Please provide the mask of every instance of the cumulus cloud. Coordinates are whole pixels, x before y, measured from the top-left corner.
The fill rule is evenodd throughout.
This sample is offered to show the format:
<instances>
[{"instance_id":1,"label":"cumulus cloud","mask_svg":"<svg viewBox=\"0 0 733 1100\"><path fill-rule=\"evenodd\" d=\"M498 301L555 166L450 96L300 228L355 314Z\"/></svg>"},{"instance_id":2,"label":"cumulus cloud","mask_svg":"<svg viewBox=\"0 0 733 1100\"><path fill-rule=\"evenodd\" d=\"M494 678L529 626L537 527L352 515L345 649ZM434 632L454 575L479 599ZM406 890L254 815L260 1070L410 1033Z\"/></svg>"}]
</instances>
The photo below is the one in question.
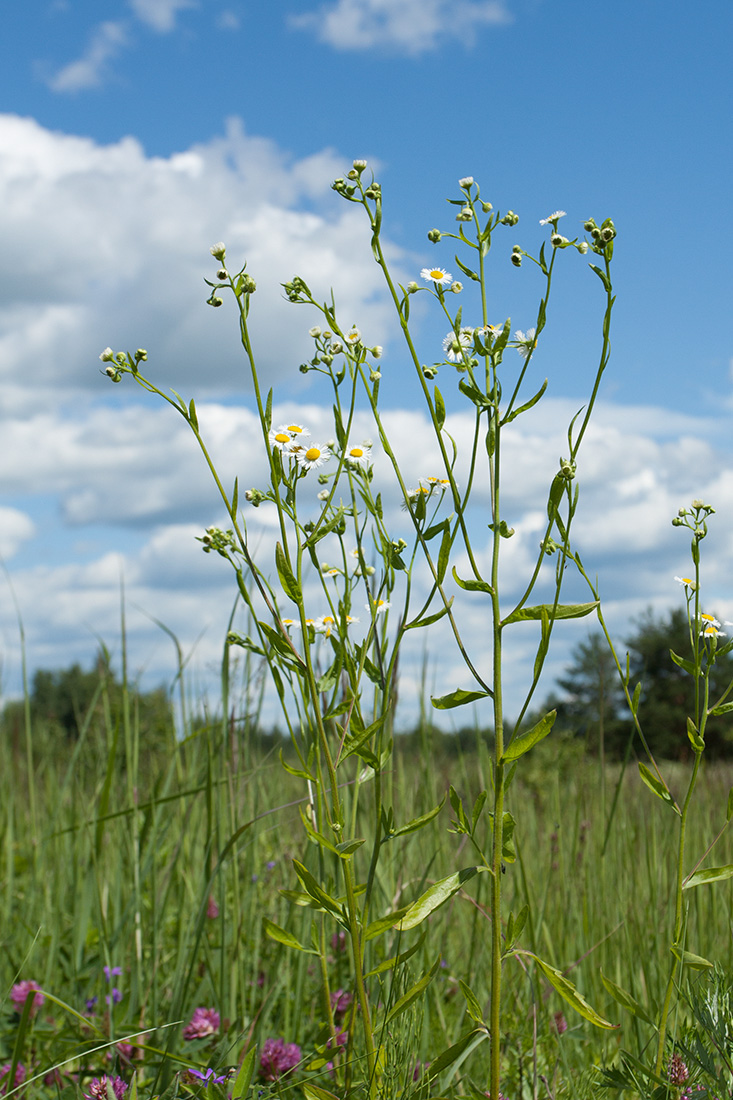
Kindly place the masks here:
<instances>
[{"instance_id":1,"label":"cumulus cloud","mask_svg":"<svg viewBox=\"0 0 733 1100\"><path fill-rule=\"evenodd\" d=\"M246 369L237 349L237 324L232 309L211 310L203 277L215 278L216 266L208 247L223 238L231 265L245 263L259 285L251 315L263 377L276 383L311 351L306 329L318 319L285 301L280 285L298 271L323 301L335 285L346 325L357 320L371 342L387 344L391 314L383 300L376 299L381 277L369 250L369 226L356 209L335 198L329 183L346 168L341 157L329 148L301 159L292 158L272 141L248 135L239 121L231 120L224 135L166 158L148 156L133 137L105 147L89 139L50 132L31 119L0 115L0 227L6 244L0 268L0 370L3 406L16 409L100 389L98 354L106 346L147 348L159 380L181 391L195 385L197 395L247 390Z\"/></svg>"},{"instance_id":2,"label":"cumulus cloud","mask_svg":"<svg viewBox=\"0 0 733 1100\"><path fill-rule=\"evenodd\" d=\"M388 47L410 55L418 55L437 48L446 39L458 38L471 45L479 29L486 26L503 25L512 20L503 0L336 0L315 10L290 17L290 24L295 27L314 31L320 40L341 50L364 50L376 47Z\"/></svg>"},{"instance_id":3,"label":"cumulus cloud","mask_svg":"<svg viewBox=\"0 0 733 1100\"><path fill-rule=\"evenodd\" d=\"M17 553L21 546L35 535L36 529L34 523L27 514L15 508L7 507L0 507L0 558L7 560Z\"/></svg>"},{"instance_id":4,"label":"cumulus cloud","mask_svg":"<svg viewBox=\"0 0 733 1100\"><path fill-rule=\"evenodd\" d=\"M129 0L129 4L135 16L142 22L161 33L168 33L175 29L178 13L184 10L199 7L197 0Z\"/></svg>"},{"instance_id":5,"label":"cumulus cloud","mask_svg":"<svg viewBox=\"0 0 733 1100\"><path fill-rule=\"evenodd\" d=\"M52 91L63 93L73 93L100 85L109 72L108 63L114 59L129 42L129 35L125 23L117 21L105 21L97 26L91 34L88 45L81 57L65 65L49 77L47 82Z\"/></svg>"}]
</instances>

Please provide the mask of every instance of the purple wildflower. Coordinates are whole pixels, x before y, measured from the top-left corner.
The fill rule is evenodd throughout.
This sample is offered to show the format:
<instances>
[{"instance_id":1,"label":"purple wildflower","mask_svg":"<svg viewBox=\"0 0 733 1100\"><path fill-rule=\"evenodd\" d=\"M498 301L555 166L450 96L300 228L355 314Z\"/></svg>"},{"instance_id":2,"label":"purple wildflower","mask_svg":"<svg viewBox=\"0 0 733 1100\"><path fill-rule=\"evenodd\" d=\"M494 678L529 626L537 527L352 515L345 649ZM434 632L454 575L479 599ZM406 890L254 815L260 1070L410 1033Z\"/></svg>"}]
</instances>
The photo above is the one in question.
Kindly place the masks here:
<instances>
[{"instance_id":1,"label":"purple wildflower","mask_svg":"<svg viewBox=\"0 0 733 1100\"><path fill-rule=\"evenodd\" d=\"M669 1060L668 1067L668 1078L671 1084L679 1086L683 1085L687 1080L689 1076L689 1071L681 1056L677 1053L673 1053Z\"/></svg>"},{"instance_id":2,"label":"purple wildflower","mask_svg":"<svg viewBox=\"0 0 733 1100\"><path fill-rule=\"evenodd\" d=\"M276 861L272 860L271 860L267 862L265 866L268 871L274 869L276 865Z\"/></svg>"},{"instance_id":3,"label":"purple wildflower","mask_svg":"<svg viewBox=\"0 0 733 1100\"><path fill-rule=\"evenodd\" d=\"M194 1011L190 1022L183 1030L183 1039L189 1040L205 1038L216 1033L220 1026L220 1014L214 1009L202 1007L197 1007Z\"/></svg>"},{"instance_id":4,"label":"purple wildflower","mask_svg":"<svg viewBox=\"0 0 733 1100\"><path fill-rule=\"evenodd\" d=\"M217 1076L213 1068L209 1067L204 1073L194 1069L188 1069L188 1074L193 1077L207 1083L211 1080L217 1084L221 1084L227 1081L227 1075Z\"/></svg>"},{"instance_id":5,"label":"purple wildflower","mask_svg":"<svg viewBox=\"0 0 733 1100\"><path fill-rule=\"evenodd\" d=\"M93 1014L98 999L96 995L86 1000L86 1010L88 1014Z\"/></svg>"},{"instance_id":6,"label":"purple wildflower","mask_svg":"<svg viewBox=\"0 0 733 1100\"><path fill-rule=\"evenodd\" d=\"M120 976L122 972L122 967L112 967L105 965L103 969L107 982L109 983L113 977Z\"/></svg>"},{"instance_id":7,"label":"purple wildflower","mask_svg":"<svg viewBox=\"0 0 733 1100\"><path fill-rule=\"evenodd\" d=\"M122 998L122 994L118 988L113 987L111 991L111 995L105 997L106 1004L109 1006L116 1004L120 1002Z\"/></svg>"},{"instance_id":8,"label":"purple wildflower","mask_svg":"<svg viewBox=\"0 0 733 1100\"><path fill-rule=\"evenodd\" d=\"M31 1011L32 1016L39 1010L45 999L38 983L33 980L25 980L13 986L10 993L10 998L17 1012L21 1013L26 1000L31 993L34 993L33 1004Z\"/></svg>"},{"instance_id":9,"label":"purple wildflower","mask_svg":"<svg viewBox=\"0 0 733 1100\"><path fill-rule=\"evenodd\" d=\"M92 1079L89 1086L90 1091L84 1094L86 1100L108 1100L108 1086L111 1086L113 1093L117 1100L121 1100L128 1086L126 1082L120 1076L110 1077L103 1075L101 1077Z\"/></svg>"},{"instance_id":10,"label":"purple wildflower","mask_svg":"<svg viewBox=\"0 0 733 1100\"><path fill-rule=\"evenodd\" d=\"M350 1007L353 1001L353 996L350 992L340 989L331 994L331 1008L334 1015L342 1015L346 1013Z\"/></svg>"},{"instance_id":11,"label":"purple wildflower","mask_svg":"<svg viewBox=\"0 0 733 1100\"><path fill-rule=\"evenodd\" d=\"M294 1043L285 1043L283 1038L274 1039L270 1038L264 1041L260 1059L260 1072L265 1081L276 1081L283 1075L293 1069L301 1061L301 1051L298 1045Z\"/></svg>"},{"instance_id":12,"label":"purple wildflower","mask_svg":"<svg viewBox=\"0 0 733 1100\"><path fill-rule=\"evenodd\" d=\"M217 902L212 894L209 898L207 908L207 917L210 919L216 919L219 915L220 911Z\"/></svg>"},{"instance_id":13,"label":"purple wildflower","mask_svg":"<svg viewBox=\"0 0 733 1100\"><path fill-rule=\"evenodd\" d=\"M6 1095L9 1090L9 1084L8 1079L11 1068L11 1062L0 1065L0 1095ZM22 1084L28 1074L25 1068L20 1062L16 1067L15 1078L13 1084L14 1088Z\"/></svg>"},{"instance_id":14,"label":"purple wildflower","mask_svg":"<svg viewBox=\"0 0 733 1100\"><path fill-rule=\"evenodd\" d=\"M555 1032L559 1035L563 1034L567 1029L568 1025L565 1017L562 1011L559 1011L554 1014L553 1020Z\"/></svg>"}]
</instances>

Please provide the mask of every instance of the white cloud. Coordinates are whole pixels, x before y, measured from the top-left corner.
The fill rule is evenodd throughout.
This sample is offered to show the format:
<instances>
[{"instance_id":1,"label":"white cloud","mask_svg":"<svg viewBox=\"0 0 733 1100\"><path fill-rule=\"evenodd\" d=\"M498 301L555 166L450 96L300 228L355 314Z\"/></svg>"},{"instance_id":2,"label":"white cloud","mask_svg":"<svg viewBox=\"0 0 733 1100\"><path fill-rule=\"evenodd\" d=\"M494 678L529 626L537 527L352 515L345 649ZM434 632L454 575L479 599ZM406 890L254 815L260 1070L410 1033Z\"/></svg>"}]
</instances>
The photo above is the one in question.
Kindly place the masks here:
<instances>
[{"instance_id":1,"label":"white cloud","mask_svg":"<svg viewBox=\"0 0 733 1100\"><path fill-rule=\"evenodd\" d=\"M51 132L29 119L0 114L0 228L6 246L0 264L0 371L3 407L29 410L73 399L85 391L101 396L98 355L105 346L148 348L155 377L181 391L195 385L196 394L248 389L245 366L237 348L237 324L231 308L211 310L203 277L214 278L216 267L208 247L223 238L231 265L246 261L259 286L251 313L253 331L263 350L259 368L274 382L311 352L306 330L317 318L284 301L280 285L296 272L307 273L311 287L322 301L335 285L347 325L356 319L373 343L387 343L391 313L385 302L375 300L381 277L368 246L369 226L355 208L336 199L329 184L344 171L344 161L330 149L296 160L271 141L247 135L238 121L229 122L225 135L166 158L148 157L133 137L105 147L89 139Z\"/></svg>"},{"instance_id":2,"label":"white cloud","mask_svg":"<svg viewBox=\"0 0 733 1100\"><path fill-rule=\"evenodd\" d=\"M321 5L317 10L290 17L291 26L315 31L319 39L339 49L350 50L364 50L384 46L412 55L418 55L437 48L445 39L458 38L471 45L480 27L506 24L512 20L503 0L335 0L335 2Z\"/></svg>"},{"instance_id":3,"label":"white cloud","mask_svg":"<svg viewBox=\"0 0 733 1100\"><path fill-rule=\"evenodd\" d=\"M21 546L33 537L36 531L35 525L28 515L18 509L9 507L0 507L0 558L7 560L17 553Z\"/></svg>"},{"instance_id":4,"label":"white cloud","mask_svg":"<svg viewBox=\"0 0 733 1100\"><path fill-rule=\"evenodd\" d=\"M178 12L199 7L197 0L129 0L129 4L135 16L142 22L161 33L168 33L175 29Z\"/></svg>"},{"instance_id":5,"label":"white cloud","mask_svg":"<svg viewBox=\"0 0 733 1100\"><path fill-rule=\"evenodd\" d=\"M112 61L129 42L128 32L124 23L117 21L105 21L97 26L92 33L87 48L80 58L65 65L47 80L48 86L55 92L73 93L81 90L99 86L108 72L108 62Z\"/></svg>"}]
</instances>

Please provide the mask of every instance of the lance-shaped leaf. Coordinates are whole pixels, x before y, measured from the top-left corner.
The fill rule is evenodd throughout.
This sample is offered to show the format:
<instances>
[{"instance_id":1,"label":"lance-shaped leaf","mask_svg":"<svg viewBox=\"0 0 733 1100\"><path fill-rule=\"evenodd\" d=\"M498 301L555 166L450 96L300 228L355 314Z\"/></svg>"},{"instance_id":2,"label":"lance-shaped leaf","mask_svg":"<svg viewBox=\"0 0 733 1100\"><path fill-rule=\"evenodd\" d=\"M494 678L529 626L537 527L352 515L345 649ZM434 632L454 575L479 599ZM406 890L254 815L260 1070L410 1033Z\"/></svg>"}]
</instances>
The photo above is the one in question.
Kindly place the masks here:
<instances>
[{"instance_id":1,"label":"lance-shaped leaf","mask_svg":"<svg viewBox=\"0 0 733 1100\"><path fill-rule=\"evenodd\" d=\"M586 616L598 607L600 600L587 603L562 605L555 607L551 604L521 607L512 612L502 621L502 625L507 625L514 622L542 619L544 613L555 619L572 619Z\"/></svg>"},{"instance_id":2,"label":"lance-shaped leaf","mask_svg":"<svg viewBox=\"0 0 733 1100\"><path fill-rule=\"evenodd\" d=\"M681 962L683 966L687 966L693 969L713 969L713 964L706 959L691 952L681 949L673 944L670 949L672 954Z\"/></svg>"},{"instance_id":3,"label":"lance-shaped leaf","mask_svg":"<svg viewBox=\"0 0 733 1100\"><path fill-rule=\"evenodd\" d=\"M437 426L439 430L443 427L446 417L446 412L444 400L440 391L436 385L434 392L435 416L436 427Z\"/></svg>"},{"instance_id":4,"label":"lance-shaped leaf","mask_svg":"<svg viewBox=\"0 0 733 1100\"><path fill-rule=\"evenodd\" d=\"M516 760L550 733L556 717L556 710L551 710L538 723L529 730L514 737L502 756L502 762Z\"/></svg>"},{"instance_id":5,"label":"lance-shaped leaf","mask_svg":"<svg viewBox=\"0 0 733 1100\"><path fill-rule=\"evenodd\" d=\"M300 1086L307 1100L340 1100L333 1093L311 1082L303 1082Z\"/></svg>"},{"instance_id":6,"label":"lance-shaped leaf","mask_svg":"<svg viewBox=\"0 0 733 1100\"><path fill-rule=\"evenodd\" d=\"M464 580L459 577L456 571L455 567L452 567L452 574L455 581L462 589L469 591L481 591L492 595L493 591L491 586L487 581L475 579Z\"/></svg>"},{"instance_id":7,"label":"lance-shaped leaf","mask_svg":"<svg viewBox=\"0 0 733 1100\"><path fill-rule=\"evenodd\" d=\"M437 612L423 618L417 619L405 624L403 628L405 630L424 627L430 625L439 620L448 613L453 602L453 597L451 596L447 603Z\"/></svg>"},{"instance_id":8,"label":"lance-shaped leaf","mask_svg":"<svg viewBox=\"0 0 733 1100\"><path fill-rule=\"evenodd\" d=\"M342 906L326 893L314 877L299 861L293 860L293 866L307 894L323 909L333 914L341 924L347 926Z\"/></svg>"},{"instance_id":9,"label":"lance-shaped leaf","mask_svg":"<svg viewBox=\"0 0 733 1100\"><path fill-rule=\"evenodd\" d=\"M719 866L721 867L703 869L694 873L687 878L683 884L682 889L685 890L701 885L724 880L733 877L733 865Z\"/></svg>"},{"instance_id":10,"label":"lance-shaped leaf","mask_svg":"<svg viewBox=\"0 0 733 1100\"><path fill-rule=\"evenodd\" d=\"M446 800L446 796L444 796L440 803L424 814L413 819L401 827L391 832L385 839L390 840L403 836L421 829L439 814Z\"/></svg>"},{"instance_id":11,"label":"lance-shaped leaf","mask_svg":"<svg viewBox=\"0 0 733 1100\"><path fill-rule=\"evenodd\" d=\"M436 709L452 709L489 696L493 693L486 691L470 691L462 689L458 689L441 697L435 697L431 696L431 704Z\"/></svg>"},{"instance_id":12,"label":"lance-shaped leaf","mask_svg":"<svg viewBox=\"0 0 733 1100\"><path fill-rule=\"evenodd\" d=\"M599 1028L614 1029L618 1027L601 1017L580 994L572 983L561 972L530 952L521 952L534 959L549 982L562 998L580 1015Z\"/></svg>"},{"instance_id":13,"label":"lance-shaped leaf","mask_svg":"<svg viewBox=\"0 0 733 1100\"><path fill-rule=\"evenodd\" d=\"M456 1043L439 1054L425 1069L425 1075L430 1081L434 1080L450 1067L460 1063L470 1054L475 1047L489 1038L489 1031L484 1027L473 1029L458 1039Z\"/></svg>"},{"instance_id":14,"label":"lance-shaped leaf","mask_svg":"<svg viewBox=\"0 0 733 1100\"><path fill-rule=\"evenodd\" d=\"M286 556L279 541L276 545L276 564L279 577L283 590L293 603L300 604L302 597L301 589L288 563Z\"/></svg>"},{"instance_id":15,"label":"lance-shaped leaf","mask_svg":"<svg viewBox=\"0 0 733 1100\"><path fill-rule=\"evenodd\" d=\"M405 951L389 959L384 960L365 975L365 978L396 969L416 953L424 944L427 934L427 929L412 946Z\"/></svg>"},{"instance_id":16,"label":"lance-shaped leaf","mask_svg":"<svg viewBox=\"0 0 733 1100\"><path fill-rule=\"evenodd\" d=\"M475 995L468 985L464 981L459 979L459 985L466 1001L468 1013L479 1024L483 1024L483 1012Z\"/></svg>"},{"instance_id":17,"label":"lance-shaped leaf","mask_svg":"<svg viewBox=\"0 0 733 1100\"><path fill-rule=\"evenodd\" d=\"M711 709L708 713L715 716L730 713L733 709L733 703L724 703Z\"/></svg>"},{"instance_id":18,"label":"lance-shaped leaf","mask_svg":"<svg viewBox=\"0 0 733 1100\"><path fill-rule=\"evenodd\" d=\"M612 997L621 1005L638 1017L650 1024L654 1023L643 1007L638 1003L634 997L611 980L601 972L601 979L605 988Z\"/></svg>"},{"instance_id":19,"label":"lance-shaped leaf","mask_svg":"<svg viewBox=\"0 0 733 1100\"><path fill-rule=\"evenodd\" d=\"M678 655L674 651L670 650L670 656L675 664L682 668L691 675L695 675L695 666L693 662Z\"/></svg>"},{"instance_id":20,"label":"lance-shaped leaf","mask_svg":"<svg viewBox=\"0 0 733 1100\"><path fill-rule=\"evenodd\" d=\"M502 425L509 423L534 406L542 397L548 385L548 380L546 377L539 391L530 399L525 403L508 414L502 422Z\"/></svg>"},{"instance_id":21,"label":"lance-shaped leaf","mask_svg":"<svg viewBox=\"0 0 733 1100\"><path fill-rule=\"evenodd\" d=\"M465 883L470 881L476 874L490 870L486 867L475 866L463 869L450 875L431 886L418 900L411 905L405 915L396 926L401 931L415 927L462 889Z\"/></svg>"},{"instance_id":22,"label":"lance-shaped leaf","mask_svg":"<svg viewBox=\"0 0 733 1100\"><path fill-rule=\"evenodd\" d=\"M679 814L680 812L669 790L663 782L655 775L650 770L643 762L639 762L638 766L641 779L649 789L670 806Z\"/></svg>"},{"instance_id":23,"label":"lance-shaped leaf","mask_svg":"<svg viewBox=\"0 0 733 1100\"><path fill-rule=\"evenodd\" d=\"M424 991L432 980L440 966L441 956L438 956L428 972L411 987L407 991L396 1003L387 1014L385 1018L385 1024L389 1023L408 1008Z\"/></svg>"},{"instance_id":24,"label":"lance-shaped leaf","mask_svg":"<svg viewBox=\"0 0 733 1100\"><path fill-rule=\"evenodd\" d=\"M305 953L316 954L319 953L302 945L293 934L264 917L264 926L266 934L271 939L284 945Z\"/></svg>"}]
</instances>

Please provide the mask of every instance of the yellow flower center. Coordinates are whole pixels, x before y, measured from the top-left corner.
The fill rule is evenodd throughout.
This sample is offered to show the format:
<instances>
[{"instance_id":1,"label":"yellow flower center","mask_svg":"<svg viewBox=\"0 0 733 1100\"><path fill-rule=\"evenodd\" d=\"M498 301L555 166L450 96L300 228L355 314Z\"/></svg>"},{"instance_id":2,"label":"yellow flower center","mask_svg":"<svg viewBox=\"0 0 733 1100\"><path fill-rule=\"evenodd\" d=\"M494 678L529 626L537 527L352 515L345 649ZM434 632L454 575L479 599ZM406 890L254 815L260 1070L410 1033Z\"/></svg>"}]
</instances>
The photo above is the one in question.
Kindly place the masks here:
<instances>
[{"instance_id":1,"label":"yellow flower center","mask_svg":"<svg viewBox=\"0 0 733 1100\"><path fill-rule=\"evenodd\" d=\"M701 619L706 622L711 623L715 622L714 616L709 614L703 613L701 615Z\"/></svg>"},{"instance_id":2,"label":"yellow flower center","mask_svg":"<svg viewBox=\"0 0 733 1100\"><path fill-rule=\"evenodd\" d=\"M310 462L314 462L321 456L321 452L320 448L314 446L307 449L305 453L305 459Z\"/></svg>"},{"instance_id":3,"label":"yellow flower center","mask_svg":"<svg viewBox=\"0 0 733 1100\"><path fill-rule=\"evenodd\" d=\"M430 277L435 280L441 280L444 276L444 272L439 269L432 269L430 272Z\"/></svg>"},{"instance_id":4,"label":"yellow flower center","mask_svg":"<svg viewBox=\"0 0 733 1100\"><path fill-rule=\"evenodd\" d=\"M274 438L276 443L286 444L290 441L289 435L283 432L277 432Z\"/></svg>"},{"instance_id":5,"label":"yellow flower center","mask_svg":"<svg viewBox=\"0 0 733 1100\"><path fill-rule=\"evenodd\" d=\"M359 458L363 457L364 453L363 449L358 447L353 447L349 452L350 457L355 458Z\"/></svg>"},{"instance_id":6,"label":"yellow flower center","mask_svg":"<svg viewBox=\"0 0 733 1100\"><path fill-rule=\"evenodd\" d=\"M287 431L293 434L301 434L304 430L302 426L293 424L287 426Z\"/></svg>"}]
</instances>

